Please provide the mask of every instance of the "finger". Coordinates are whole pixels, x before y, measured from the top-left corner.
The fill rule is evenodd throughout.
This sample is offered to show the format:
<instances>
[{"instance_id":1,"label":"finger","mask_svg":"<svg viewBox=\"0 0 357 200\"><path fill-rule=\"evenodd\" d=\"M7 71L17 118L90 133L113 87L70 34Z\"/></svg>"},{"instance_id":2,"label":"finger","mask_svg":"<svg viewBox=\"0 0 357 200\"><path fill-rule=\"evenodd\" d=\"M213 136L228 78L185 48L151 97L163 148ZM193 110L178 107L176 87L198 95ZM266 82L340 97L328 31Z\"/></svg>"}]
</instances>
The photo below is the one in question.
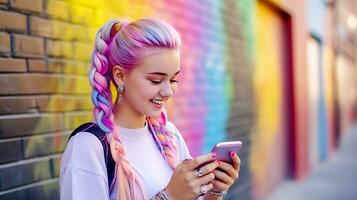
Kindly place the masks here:
<instances>
[{"instance_id":1,"label":"finger","mask_svg":"<svg viewBox=\"0 0 357 200\"><path fill-rule=\"evenodd\" d=\"M213 172L208 174L207 174L199 178L197 178L191 182L195 185L198 186L206 184L208 184L215 179L215 176Z\"/></svg>"},{"instance_id":2,"label":"finger","mask_svg":"<svg viewBox=\"0 0 357 200\"><path fill-rule=\"evenodd\" d=\"M216 161L210 163L198 168L194 170L192 174L194 177L195 179L197 176L197 170L200 170L202 172L202 176L203 175L213 172L219 165L219 161L216 160Z\"/></svg>"},{"instance_id":3,"label":"finger","mask_svg":"<svg viewBox=\"0 0 357 200\"><path fill-rule=\"evenodd\" d=\"M225 173L219 170L215 170L214 173L216 181L218 178L219 180L220 181L228 185L232 185L234 183L234 179L233 178L229 176Z\"/></svg>"},{"instance_id":4,"label":"finger","mask_svg":"<svg viewBox=\"0 0 357 200\"><path fill-rule=\"evenodd\" d=\"M210 183L212 183L215 191L217 190L218 191L227 191L229 188L230 187L226 184L218 180L214 180Z\"/></svg>"},{"instance_id":5,"label":"finger","mask_svg":"<svg viewBox=\"0 0 357 200\"><path fill-rule=\"evenodd\" d=\"M238 173L235 168L233 168L232 164L221 161L220 162L218 169L220 169L224 172L229 176L232 177L235 181L238 177Z\"/></svg>"},{"instance_id":6,"label":"finger","mask_svg":"<svg viewBox=\"0 0 357 200\"><path fill-rule=\"evenodd\" d=\"M214 153L210 153L208 154L207 154L197 157L189 162L188 165L188 170L192 170L195 169L201 165L205 163L213 162L212 161L216 159L216 154Z\"/></svg>"},{"instance_id":7,"label":"finger","mask_svg":"<svg viewBox=\"0 0 357 200\"><path fill-rule=\"evenodd\" d=\"M230 152L230 156L233 162L233 166L235 170L236 168L236 172L237 170L238 172L240 167L241 161L237 154L233 152Z\"/></svg>"},{"instance_id":8,"label":"finger","mask_svg":"<svg viewBox=\"0 0 357 200\"><path fill-rule=\"evenodd\" d=\"M197 195L201 195L202 194L201 191L201 186L203 185L200 185L195 188L197 188L195 192L196 192ZM209 191L213 189L213 184L212 183L208 183L207 185L206 183L207 191Z\"/></svg>"}]
</instances>

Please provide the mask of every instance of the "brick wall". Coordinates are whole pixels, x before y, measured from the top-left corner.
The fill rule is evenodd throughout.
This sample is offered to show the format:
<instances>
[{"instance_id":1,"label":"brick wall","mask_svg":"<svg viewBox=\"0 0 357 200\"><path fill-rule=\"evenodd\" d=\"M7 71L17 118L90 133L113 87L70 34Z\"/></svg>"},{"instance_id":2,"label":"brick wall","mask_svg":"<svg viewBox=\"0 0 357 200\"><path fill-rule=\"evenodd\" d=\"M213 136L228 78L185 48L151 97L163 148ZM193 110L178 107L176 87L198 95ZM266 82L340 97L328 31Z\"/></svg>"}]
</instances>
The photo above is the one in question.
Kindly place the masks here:
<instances>
[{"instance_id":1,"label":"brick wall","mask_svg":"<svg viewBox=\"0 0 357 200\"><path fill-rule=\"evenodd\" d=\"M111 17L137 18L155 15L167 20L175 26L181 34L185 46L182 54L184 66L187 70L182 70L182 84L171 108L172 119L184 136L192 152L202 152L203 148L209 148L218 140L216 134L223 134L226 139L242 139L245 144L240 155L243 163L239 181L230 191L226 199L251 199L251 188L249 159L250 147L250 130L253 123L253 97L251 76L252 60L250 52L252 43L252 12L254 3L249 0L231 0L223 2L211 1L207 4L203 4L198 1L174 2L158 1L154 4L149 1L110 1L113 5L106 7L96 1L54 0L0 0L0 199L59 199L58 182L60 156L66 145L69 132L78 124L91 119L91 102L89 96L90 90L87 74L94 35L98 27ZM218 85L213 73L222 73ZM224 118L219 125L215 124L218 118ZM205 62L214 56L213 63ZM201 141L206 138L208 142L203 145ZM214 134L209 136L208 131Z\"/></svg>"},{"instance_id":2,"label":"brick wall","mask_svg":"<svg viewBox=\"0 0 357 200\"><path fill-rule=\"evenodd\" d=\"M82 121L90 120L91 103L88 95L90 90L87 77L88 61L92 45L89 39L90 35L87 28L81 20L70 16L69 11L70 4L66 1L54 0L0 0L0 7L0 199L46 199L51 200L59 198L58 183L60 156L66 145L69 131Z\"/></svg>"}]
</instances>

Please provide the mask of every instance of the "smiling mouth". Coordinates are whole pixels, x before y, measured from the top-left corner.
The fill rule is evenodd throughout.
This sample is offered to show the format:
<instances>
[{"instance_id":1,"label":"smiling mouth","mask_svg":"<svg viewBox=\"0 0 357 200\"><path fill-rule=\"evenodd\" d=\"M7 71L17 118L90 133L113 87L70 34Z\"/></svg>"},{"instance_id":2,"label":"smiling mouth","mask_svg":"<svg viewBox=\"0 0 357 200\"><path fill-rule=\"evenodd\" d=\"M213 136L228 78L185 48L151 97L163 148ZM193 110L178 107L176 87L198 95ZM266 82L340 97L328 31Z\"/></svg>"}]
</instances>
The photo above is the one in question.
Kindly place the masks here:
<instances>
[{"instance_id":1,"label":"smiling mouth","mask_svg":"<svg viewBox=\"0 0 357 200\"><path fill-rule=\"evenodd\" d=\"M158 106L162 106L163 105L165 101L163 100L153 99L149 100L156 105Z\"/></svg>"},{"instance_id":2,"label":"smiling mouth","mask_svg":"<svg viewBox=\"0 0 357 200\"><path fill-rule=\"evenodd\" d=\"M150 101L156 109L161 109L164 105L166 101L163 99L150 99Z\"/></svg>"}]
</instances>

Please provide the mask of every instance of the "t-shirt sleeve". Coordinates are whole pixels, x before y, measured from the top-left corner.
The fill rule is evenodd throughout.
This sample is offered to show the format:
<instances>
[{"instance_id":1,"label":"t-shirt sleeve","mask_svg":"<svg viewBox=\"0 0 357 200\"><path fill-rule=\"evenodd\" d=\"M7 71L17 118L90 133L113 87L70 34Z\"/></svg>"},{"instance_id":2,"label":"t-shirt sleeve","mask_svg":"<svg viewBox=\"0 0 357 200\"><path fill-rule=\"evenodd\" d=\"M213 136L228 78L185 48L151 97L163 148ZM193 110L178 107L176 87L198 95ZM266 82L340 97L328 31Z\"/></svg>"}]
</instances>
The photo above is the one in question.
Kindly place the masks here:
<instances>
[{"instance_id":1,"label":"t-shirt sleeve","mask_svg":"<svg viewBox=\"0 0 357 200\"><path fill-rule=\"evenodd\" d=\"M173 123L169 121L167 121L167 127L175 136L177 140L177 144L178 152L179 161L182 161L186 159L192 159L192 156L191 156L188 148L184 140L184 139L179 131Z\"/></svg>"},{"instance_id":2,"label":"t-shirt sleeve","mask_svg":"<svg viewBox=\"0 0 357 200\"><path fill-rule=\"evenodd\" d=\"M101 199L105 200L109 199L106 168L104 160L104 154L102 145L95 135L85 132L80 132L71 138L61 158L60 181L60 200L88 200Z\"/></svg>"}]
</instances>

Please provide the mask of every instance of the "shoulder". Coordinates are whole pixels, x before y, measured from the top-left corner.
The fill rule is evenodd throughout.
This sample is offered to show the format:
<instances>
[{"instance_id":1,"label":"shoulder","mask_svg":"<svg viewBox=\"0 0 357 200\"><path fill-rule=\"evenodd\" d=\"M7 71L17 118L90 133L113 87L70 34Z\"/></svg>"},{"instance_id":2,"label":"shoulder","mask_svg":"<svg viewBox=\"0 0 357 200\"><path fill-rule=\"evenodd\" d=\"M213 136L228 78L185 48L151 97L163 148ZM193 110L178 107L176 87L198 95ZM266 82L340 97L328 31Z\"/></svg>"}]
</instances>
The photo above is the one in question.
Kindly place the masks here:
<instances>
[{"instance_id":1,"label":"shoulder","mask_svg":"<svg viewBox=\"0 0 357 200\"><path fill-rule=\"evenodd\" d=\"M59 179L61 199L109 199L107 177L102 145L98 138L94 135L88 132L79 132L70 139L62 156L61 163L60 175Z\"/></svg>"},{"instance_id":2,"label":"shoulder","mask_svg":"<svg viewBox=\"0 0 357 200\"><path fill-rule=\"evenodd\" d=\"M179 131L175 125L170 121L166 121L166 125L165 126L168 131L174 135L177 139L181 139L182 137Z\"/></svg>"},{"instance_id":3,"label":"shoulder","mask_svg":"<svg viewBox=\"0 0 357 200\"><path fill-rule=\"evenodd\" d=\"M183 160L187 158L191 158L191 156L189 150L183 137L180 132L172 122L168 121L166 123L166 128L169 132L173 134L176 140L176 142L178 149L178 155L180 160Z\"/></svg>"},{"instance_id":4,"label":"shoulder","mask_svg":"<svg viewBox=\"0 0 357 200\"><path fill-rule=\"evenodd\" d=\"M72 167L94 173L100 175L106 175L105 170L105 165L104 152L102 144L96 136L91 133L87 132L78 132L75 136L71 137L64 152L62 156L61 163L61 171L68 167Z\"/></svg>"}]
</instances>

